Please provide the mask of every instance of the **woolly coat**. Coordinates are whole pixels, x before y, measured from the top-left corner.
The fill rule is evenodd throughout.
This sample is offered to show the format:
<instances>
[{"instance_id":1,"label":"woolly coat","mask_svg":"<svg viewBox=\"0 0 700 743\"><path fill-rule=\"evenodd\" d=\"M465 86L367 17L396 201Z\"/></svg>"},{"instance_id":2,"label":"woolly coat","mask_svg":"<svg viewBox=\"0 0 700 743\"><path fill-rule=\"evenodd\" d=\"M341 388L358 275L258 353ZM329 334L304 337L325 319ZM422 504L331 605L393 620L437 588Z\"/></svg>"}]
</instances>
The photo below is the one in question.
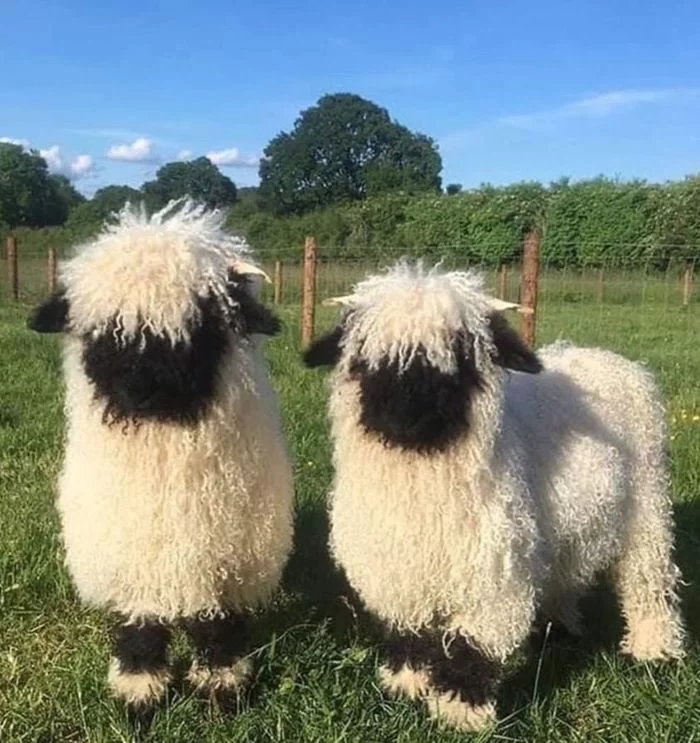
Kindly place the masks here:
<instances>
[{"instance_id":1,"label":"woolly coat","mask_svg":"<svg viewBox=\"0 0 700 743\"><path fill-rule=\"evenodd\" d=\"M122 431L120 426L107 427L102 420L103 405L94 399L91 385L81 367L79 343L69 339L63 352L66 389L67 442L57 502L61 520L67 565L81 598L88 603L109 607L134 618L152 616L167 620L228 609L240 610L265 604L278 584L291 547L293 484L276 402L259 349L239 346L230 353L221 371L216 399L206 417L189 430L148 421Z\"/></svg>"},{"instance_id":2,"label":"woolly coat","mask_svg":"<svg viewBox=\"0 0 700 743\"><path fill-rule=\"evenodd\" d=\"M67 326L63 346L67 432L57 500L68 569L83 601L109 608L132 618L155 617L163 620L255 607L267 601L278 583L291 548L292 534L293 482L276 394L269 380L259 336L237 333L235 321L227 327L223 353L217 364L212 399L193 426L147 418L109 424L105 417L105 401L86 372L84 354L89 339L115 335L114 354L131 338L146 350L151 338L164 338L174 345L188 343L204 297L211 297L222 317L238 317L240 308L227 292L227 271L248 254L246 244L223 231L223 215L187 203L177 212L170 207L150 217L126 208L119 219L92 243L79 248L61 272Z\"/></svg>"},{"instance_id":3,"label":"woolly coat","mask_svg":"<svg viewBox=\"0 0 700 743\"><path fill-rule=\"evenodd\" d=\"M349 371L352 354L406 351L421 336L437 363L442 363L435 328L450 332L448 287L440 294L437 324L426 299L418 308L427 318L421 331L422 315L411 314L411 301L422 292L398 272L395 282L406 295L387 299L381 310L372 302L373 292L390 291L368 281L355 296L341 358L329 381L335 476L330 499L331 551L368 608L389 624L406 632L428 627L463 634L493 657L503 659L527 637L538 606L554 606L593 582L596 571L617 566L633 554L644 580L657 581L672 595L678 572L668 560L671 529L665 458L666 434L664 409L653 378L643 367L608 351L557 344L540 350L544 372L534 375L505 371L490 361L479 296L467 285L463 292L472 304L467 326L475 337L475 351L483 385L472 401L470 432L445 450L428 455L388 446L362 427L359 383ZM680 628L670 645L680 647Z\"/></svg>"}]
</instances>

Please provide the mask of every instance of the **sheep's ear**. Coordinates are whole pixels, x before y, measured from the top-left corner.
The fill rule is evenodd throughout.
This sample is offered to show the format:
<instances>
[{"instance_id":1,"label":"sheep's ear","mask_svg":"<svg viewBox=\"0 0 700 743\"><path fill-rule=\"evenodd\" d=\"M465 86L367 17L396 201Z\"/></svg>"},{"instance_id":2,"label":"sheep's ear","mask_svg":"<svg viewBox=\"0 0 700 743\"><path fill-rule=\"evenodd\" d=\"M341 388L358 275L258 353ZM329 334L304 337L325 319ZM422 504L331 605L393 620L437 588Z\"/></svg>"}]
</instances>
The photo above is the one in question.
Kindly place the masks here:
<instances>
[{"instance_id":1,"label":"sheep's ear","mask_svg":"<svg viewBox=\"0 0 700 743\"><path fill-rule=\"evenodd\" d=\"M488 320L496 352L494 358L496 364L512 370L534 374L542 371L542 365L538 357L526 344L520 336L498 312L490 313Z\"/></svg>"},{"instance_id":2,"label":"sheep's ear","mask_svg":"<svg viewBox=\"0 0 700 743\"><path fill-rule=\"evenodd\" d=\"M28 328L40 333L59 333L64 331L67 325L69 310L69 303L63 290L55 293L32 311L29 316L27 322Z\"/></svg>"},{"instance_id":3,"label":"sheep's ear","mask_svg":"<svg viewBox=\"0 0 700 743\"><path fill-rule=\"evenodd\" d=\"M343 334L343 329L340 324L331 331L327 333L310 345L303 355L303 360L306 366L312 368L322 366L335 366L340 358L341 352L340 342Z\"/></svg>"},{"instance_id":4,"label":"sheep's ear","mask_svg":"<svg viewBox=\"0 0 700 743\"><path fill-rule=\"evenodd\" d=\"M240 326L239 329L246 334L260 334L272 336L278 334L281 329L281 324L276 315L249 293L247 286L250 279L248 275L239 274L231 269L227 287L228 293L238 306L238 311L235 324Z\"/></svg>"}]
</instances>

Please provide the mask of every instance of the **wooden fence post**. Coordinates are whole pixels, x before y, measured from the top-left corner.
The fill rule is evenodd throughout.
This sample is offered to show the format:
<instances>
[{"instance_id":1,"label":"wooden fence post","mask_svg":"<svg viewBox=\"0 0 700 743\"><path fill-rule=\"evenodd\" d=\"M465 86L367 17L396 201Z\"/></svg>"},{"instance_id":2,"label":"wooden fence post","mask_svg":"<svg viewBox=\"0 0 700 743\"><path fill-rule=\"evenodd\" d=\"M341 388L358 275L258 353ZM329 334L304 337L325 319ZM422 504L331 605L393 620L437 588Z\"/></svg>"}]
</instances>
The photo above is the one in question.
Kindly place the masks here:
<instances>
[{"instance_id":1,"label":"wooden fence post","mask_svg":"<svg viewBox=\"0 0 700 743\"><path fill-rule=\"evenodd\" d=\"M48 252L48 290L49 294L53 294L55 292L57 283L57 256L55 247L49 245Z\"/></svg>"},{"instance_id":2,"label":"wooden fence post","mask_svg":"<svg viewBox=\"0 0 700 743\"><path fill-rule=\"evenodd\" d=\"M535 345L539 271L540 235L536 230L529 234L525 240L521 284L521 304L530 311L523 314L522 325L522 330L525 341L532 347Z\"/></svg>"},{"instance_id":3,"label":"wooden fence post","mask_svg":"<svg viewBox=\"0 0 700 743\"><path fill-rule=\"evenodd\" d=\"M7 236L7 247L8 279L8 288L10 300L16 302L18 301L19 297L18 264L17 244L15 236Z\"/></svg>"},{"instance_id":4,"label":"wooden fence post","mask_svg":"<svg viewBox=\"0 0 700 743\"><path fill-rule=\"evenodd\" d=\"M508 277L508 267L505 262L500 265L499 284L499 298L505 300L507 299Z\"/></svg>"},{"instance_id":5,"label":"wooden fence post","mask_svg":"<svg viewBox=\"0 0 700 743\"><path fill-rule=\"evenodd\" d=\"M604 270L601 266L598 271L597 297L598 303L603 303L604 299Z\"/></svg>"},{"instance_id":6,"label":"wooden fence post","mask_svg":"<svg viewBox=\"0 0 700 743\"><path fill-rule=\"evenodd\" d=\"M692 293L693 277L693 262L689 260L686 262L683 283L683 306L687 307L690 303Z\"/></svg>"},{"instance_id":7,"label":"wooden fence post","mask_svg":"<svg viewBox=\"0 0 700 743\"><path fill-rule=\"evenodd\" d=\"M281 304L282 299L283 281L283 265L281 261L277 260L275 263L274 274L274 304L278 305Z\"/></svg>"},{"instance_id":8,"label":"wooden fence post","mask_svg":"<svg viewBox=\"0 0 700 743\"><path fill-rule=\"evenodd\" d=\"M302 346L306 347L311 343L314 334L315 316L316 290L316 275L318 252L318 246L315 236L307 236L305 241L304 258L303 285L302 324Z\"/></svg>"}]
</instances>

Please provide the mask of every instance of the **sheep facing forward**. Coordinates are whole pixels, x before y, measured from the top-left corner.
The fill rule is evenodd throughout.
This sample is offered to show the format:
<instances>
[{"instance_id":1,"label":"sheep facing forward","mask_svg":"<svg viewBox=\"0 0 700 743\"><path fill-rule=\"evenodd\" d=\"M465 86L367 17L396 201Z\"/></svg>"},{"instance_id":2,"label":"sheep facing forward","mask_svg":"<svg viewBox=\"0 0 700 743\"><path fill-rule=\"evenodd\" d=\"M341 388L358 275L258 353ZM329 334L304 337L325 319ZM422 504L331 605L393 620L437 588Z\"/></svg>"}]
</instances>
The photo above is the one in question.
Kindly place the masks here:
<instances>
[{"instance_id":1,"label":"sheep facing forward","mask_svg":"<svg viewBox=\"0 0 700 743\"><path fill-rule=\"evenodd\" d=\"M652 376L640 366L608 351L555 344L535 355L494 308L509 306L484 294L478 275L402 265L359 283L353 294L335 301L345 306L340 324L305 352L307 366L332 365L330 404L335 472L330 509L332 553L366 607L383 621L389 631L380 676L387 692L425 700L432 715L463 729L479 729L495 718L495 698L503 661L527 638L537 611L579 632L577 600L603 570L612 574L627 626L620 648L637 660L651 660L682 656L684 631L677 606L678 571L672 561L672 521L665 456L665 412Z\"/></svg>"},{"instance_id":2,"label":"sheep facing forward","mask_svg":"<svg viewBox=\"0 0 700 743\"><path fill-rule=\"evenodd\" d=\"M67 438L57 497L68 569L83 601L112 610L116 619L109 682L114 693L135 708L159 701L172 677L167 650L173 626L185 626L196 654L187 677L197 689L214 694L237 691L251 672L245 633L248 611L266 603L276 589L291 546L293 483L277 404L260 347L260 334L276 334L280 323L258 300L257 267L250 263L246 243L222 231L222 215L187 202L171 205L150 218L128 207L95 241L79 249L61 271L62 290L34 311L28 325L38 332L64 332L63 365L66 387Z\"/></svg>"}]
</instances>

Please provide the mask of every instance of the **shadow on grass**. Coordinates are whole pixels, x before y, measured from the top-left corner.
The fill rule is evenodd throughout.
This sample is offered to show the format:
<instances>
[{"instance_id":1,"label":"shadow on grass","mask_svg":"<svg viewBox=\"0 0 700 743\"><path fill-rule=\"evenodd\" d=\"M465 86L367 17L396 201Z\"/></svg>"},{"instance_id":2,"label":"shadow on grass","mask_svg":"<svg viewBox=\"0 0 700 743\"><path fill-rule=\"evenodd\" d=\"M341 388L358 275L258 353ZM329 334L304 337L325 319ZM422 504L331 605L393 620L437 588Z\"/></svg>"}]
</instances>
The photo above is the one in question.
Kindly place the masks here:
<instances>
[{"instance_id":1,"label":"shadow on grass","mask_svg":"<svg viewBox=\"0 0 700 743\"><path fill-rule=\"evenodd\" d=\"M313 624L324 622L339 646L355 643L376 647L381 643L382 630L378 622L366 612L342 573L333 563L328 552L328 523L325 506L318 503L307 503L298 510L294 552L287 567L285 585L292 602L269 612L262 619L260 631L281 633L301 621ZM499 696L500 716L516 713L535 699L545 703L557 690L568 686L594 664L600 653L616 656L624 627L615 592L605 580L601 582L581 600L584 632L583 637L573 637L554 624L547 632L545 622L540 622L520 655L520 662L507 673ZM677 544L676 558L688 585L682 587L682 611L687 624L691 645L700 638L700 592L697 587L700 576L700 502L676 505Z\"/></svg>"},{"instance_id":2,"label":"shadow on grass","mask_svg":"<svg viewBox=\"0 0 700 743\"><path fill-rule=\"evenodd\" d=\"M675 504L674 512L676 528L676 552L675 559L682 573L684 585L681 590L681 610L687 627L689 644L696 646L700 643L700 500Z\"/></svg>"},{"instance_id":3,"label":"shadow on grass","mask_svg":"<svg viewBox=\"0 0 700 743\"><path fill-rule=\"evenodd\" d=\"M20 418L18 414L12 409L3 405L4 406L0 406L0 428L17 428L19 423Z\"/></svg>"},{"instance_id":4,"label":"shadow on grass","mask_svg":"<svg viewBox=\"0 0 700 743\"><path fill-rule=\"evenodd\" d=\"M329 526L325 503L304 503L297 510L293 551L282 579L287 598L281 605L272 607L259 618L258 627L260 631L280 634L300 623L326 624L330 633L338 643L343 644L359 640L373 642L379 637L377 623L364 609L361 602L347 581L344 574L332 561L328 548Z\"/></svg>"},{"instance_id":5,"label":"shadow on grass","mask_svg":"<svg viewBox=\"0 0 700 743\"><path fill-rule=\"evenodd\" d=\"M615 654L623 628L622 621L615 594L610 586L602 581L583 598L580 603L583 633L580 637L571 635L558 625L548 625L541 619L524 647L522 661L505 679L499 695L499 705L502 717L516 712L529 704L535 699L545 703L557 690L569 686L575 678L584 673L601 653Z\"/></svg>"}]
</instances>

